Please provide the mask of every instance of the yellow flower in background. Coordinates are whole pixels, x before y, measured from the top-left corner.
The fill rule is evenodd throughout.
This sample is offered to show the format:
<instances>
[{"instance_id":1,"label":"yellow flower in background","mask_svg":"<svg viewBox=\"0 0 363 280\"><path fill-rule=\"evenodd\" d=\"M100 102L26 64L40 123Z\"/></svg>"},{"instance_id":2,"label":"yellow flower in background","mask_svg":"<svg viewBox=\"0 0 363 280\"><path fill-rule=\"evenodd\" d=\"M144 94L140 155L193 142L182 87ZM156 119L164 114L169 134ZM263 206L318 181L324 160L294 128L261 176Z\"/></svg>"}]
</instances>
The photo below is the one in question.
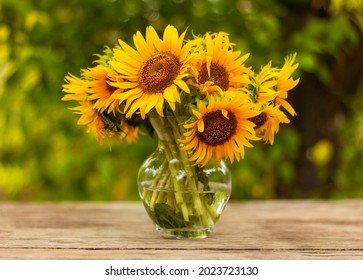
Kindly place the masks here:
<instances>
[{"instance_id":1,"label":"yellow flower in background","mask_svg":"<svg viewBox=\"0 0 363 280\"><path fill-rule=\"evenodd\" d=\"M192 73L196 82L193 84L199 87L200 92L204 94L208 93L212 94L216 92L222 93L228 90L232 87L237 88L248 83L249 79L247 74L251 74L253 72L249 68L245 67L244 63L250 54L246 54L241 57L239 51L233 51L232 46L229 40L228 34L221 32L220 33L212 34L207 33L203 39L197 37L196 41L199 45L198 53L200 56L193 68Z\"/></svg>"},{"instance_id":2,"label":"yellow flower in background","mask_svg":"<svg viewBox=\"0 0 363 280\"><path fill-rule=\"evenodd\" d=\"M188 131L184 133L184 138L180 141L186 145L182 148L189 151L190 155L189 159L197 164L205 165L213 156L218 161L226 157L228 157L232 163L235 159L238 161L244 157L244 147L252 147L249 141L259 139L255 136L254 125L249 119L255 116L258 112L252 109L249 103L244 103L241 99L236 97L231 99L229 94L222 97L212 96L208 97L208 102L202 101L198 103L197 108L193 109L192 122L184 125Z\"/></svg>"},{"instance_id":3,"label":"yellow flower in background","mask_svg":"<svg viewBox=\"0 0 363 280\"><path fill-rule=\"evenodd\" d=\"M308 150L308 158L313 161L314 164L320 167L323 167L327 165L332 159L334 152L334 146L332 142L330 140L326 139L321 139L313 146Z\"/></svg>"},{"instance_id":4,"label":"yellow flower in background","mask_svg":"<svg viewBox=\"0 0 363 280\"><path fill-rule=\"evenodd\" d=\"M292 116L296 115L296 113L292 106L286 101L286 100L288 96L288 91L289 91L295 87L298 83L299 82L299 78L295 80L291 77L292 73L297 69L298 65L299 64L293 64L296 57L296 52L295 54L290 56L285 59L285 63L279 72L278 76L277 77L277 96L275 102L275 104L280 105L288 111Z\"/></svg>"},{"instance_id":5,"label":"yellow flower in background","mask_svg":"<svg viewBox=\"0 0 363 280\"><path fill-rule=\"evenodd\" d=\"M131 117L135 112L140 113L143 119L150 110L154 108L160 116L163 116L164 102L165 100L173 111L175 108L175 103L180 102L178 88L189 94L189 88L183 79L190 66L191 60L190 52L191 44L184 44L185 31L179 37L177 29L169 25L166 28L163 35L163 39L160 39L153 27L149 26L146 31L146 40L138 31L134 36L134 42L136 50L121 40L119 41L121 48L114 48L114 60L110 61L110 64L113 68L124 80L111 83L112 86L122 89L121 93L115 94L120 103L126 101L125 112L127 118Z\"/></svg>"}]
</instances>

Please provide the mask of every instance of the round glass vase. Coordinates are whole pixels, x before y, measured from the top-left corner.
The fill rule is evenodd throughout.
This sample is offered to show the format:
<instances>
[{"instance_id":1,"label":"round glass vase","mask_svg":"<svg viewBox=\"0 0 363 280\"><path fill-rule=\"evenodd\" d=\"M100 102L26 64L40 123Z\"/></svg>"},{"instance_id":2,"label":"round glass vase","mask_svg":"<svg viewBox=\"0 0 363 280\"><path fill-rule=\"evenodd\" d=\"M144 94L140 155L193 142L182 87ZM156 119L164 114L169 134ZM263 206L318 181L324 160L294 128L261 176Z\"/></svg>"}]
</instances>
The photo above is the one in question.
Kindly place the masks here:
<instances>
[{"instance_id":1,"label":"round glass vase","mask_svg":"<svg viewBox=\"0 0 363 280\"><path fill-rule=\"evenodd\" d=\"M149 156L139 169L138 178L138 186L140 197L149 216L162 236L166 238L182 239L193 238L204 238L209 236L225 207L229 199L231 191L231 174L223 161L217 162L211 161L204 166L196 165L188 160L188 153L182 149L182 145L178 141L182 134L183 130L179 119L175 117L161 117L150 120L159 138L159 143L155 152Z\"/></svg>"}]
</instances>

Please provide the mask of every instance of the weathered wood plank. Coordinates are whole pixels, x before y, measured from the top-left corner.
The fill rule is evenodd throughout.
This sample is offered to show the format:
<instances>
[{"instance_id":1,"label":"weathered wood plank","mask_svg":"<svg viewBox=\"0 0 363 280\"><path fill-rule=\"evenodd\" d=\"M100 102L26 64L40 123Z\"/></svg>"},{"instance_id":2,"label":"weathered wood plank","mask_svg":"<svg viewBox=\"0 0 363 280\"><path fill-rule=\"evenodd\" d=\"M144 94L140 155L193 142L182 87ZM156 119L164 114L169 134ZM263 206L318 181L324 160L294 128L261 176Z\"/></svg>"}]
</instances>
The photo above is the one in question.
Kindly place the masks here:
<instances>
[{"instance_id":1,"label":"weathered wood plank","mask_svg":"<svg viewBox=\"0 0 363 280\"><path fill-rule=\"evenodd\" d=\"M317 250L254 250L238 249L234 250L222 249L218 250L198 249L194 250L190 249L181 250L177 248L168 250L164 249L159 250L153 249L142 250L138 249L124 250L112 249L108 250L100 249L90 250L78 249L32 248L14 248L8 249L0 248L0 259L12 259L16 260L31 259L60 259L109 260L113 259L122 260L129 260L168 259L181 260L185 259L196 260L216 260L220 259L229 260L272 260L285 260L296 259L307 260L311 259L318 260L324 260L328 259L333 260L352 259L363 260L363 251L354 251L332 250L327 249Z\"/></svg>"},{"instance_id":2,"label":"weathered wood plank","mask_svg":"<svg viewBox=\"0 0 363 280\"><path fill-rule=\"evenodd\" d=\"M28 203L0 203L0 259L175 259L363 259L363 200L331 201L317 201L305 200L303 201L266 201L235 203L229 203L214 232L209 238L201 240L170 240L162 239L153 227L140 203L46 203L42 204Z\"/></svg>"}]
</instances>

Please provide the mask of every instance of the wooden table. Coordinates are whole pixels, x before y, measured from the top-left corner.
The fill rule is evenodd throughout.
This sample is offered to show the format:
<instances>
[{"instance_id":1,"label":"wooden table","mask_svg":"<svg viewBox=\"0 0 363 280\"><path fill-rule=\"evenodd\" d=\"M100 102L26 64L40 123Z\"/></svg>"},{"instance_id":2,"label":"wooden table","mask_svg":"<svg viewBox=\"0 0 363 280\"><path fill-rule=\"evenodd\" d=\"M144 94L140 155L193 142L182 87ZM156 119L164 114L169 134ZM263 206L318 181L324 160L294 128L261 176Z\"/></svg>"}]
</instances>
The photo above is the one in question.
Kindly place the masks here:
<instances>
[{"instance_id":1,"label":"wooden table","mask_svg":"<svg viewBox=\"0 0 363 280\"><path fill-rule=\"evenodd\" d=\"M169 240L161 238L154 228L141 204L135 202L99 203L0 203L0 259L205 259L363 259L363 200L323 201L301 200L230 202L211 236L207 239L195 240Z\"/></svg>"}]
</instances>

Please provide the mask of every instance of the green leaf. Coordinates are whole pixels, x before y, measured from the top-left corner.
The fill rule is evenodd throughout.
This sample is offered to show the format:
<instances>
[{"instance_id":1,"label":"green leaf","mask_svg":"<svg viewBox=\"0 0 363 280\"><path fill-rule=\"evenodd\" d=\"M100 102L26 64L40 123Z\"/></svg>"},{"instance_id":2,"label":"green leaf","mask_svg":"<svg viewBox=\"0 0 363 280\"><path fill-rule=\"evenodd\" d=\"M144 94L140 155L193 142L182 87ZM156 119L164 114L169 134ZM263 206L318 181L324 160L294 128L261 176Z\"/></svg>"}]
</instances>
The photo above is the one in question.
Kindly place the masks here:
<instances>
[{"instance_id":1,"label":"green leaf","mask_svg":"<svg viewBox=\"0 0 363 280\"><path fill-rule=\"evenodd\" d=\"M155 220L158 225L164 228L180 228L187 227L189 223L185 221L184 220L182 215L180 212L176 212L174 208L173 208L169 205L165 203L156 203L154 207Z\"/></svg>"}]
</instances>

